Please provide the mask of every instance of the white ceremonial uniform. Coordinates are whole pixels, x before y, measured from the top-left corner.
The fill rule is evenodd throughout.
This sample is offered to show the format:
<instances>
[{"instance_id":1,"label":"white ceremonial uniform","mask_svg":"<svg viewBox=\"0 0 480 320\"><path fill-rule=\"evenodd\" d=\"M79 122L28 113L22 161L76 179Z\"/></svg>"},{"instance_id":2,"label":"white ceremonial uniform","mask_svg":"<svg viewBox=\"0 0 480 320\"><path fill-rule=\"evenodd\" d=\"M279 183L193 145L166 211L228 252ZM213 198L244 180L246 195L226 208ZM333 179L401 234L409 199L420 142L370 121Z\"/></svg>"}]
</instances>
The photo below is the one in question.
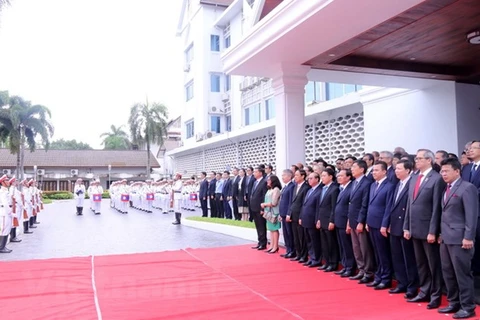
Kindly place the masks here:
<instances>
[{"instance_id":1,"label":"white ceremonial uniform","mask_svg":"<svg viewBox=\"0 0 480 320\"><path fill-rule=\"evenodd\" d=\"M181 213L181 203L183 198L182 197L183 182L180 180L176 180L172 187L173 198L174 200L174 209L173 207L174 212L179 213Z\"/></svg>"},{"instance_id":2,"label":"white ceremonial uniform","mask_svg":"<svg viewBox=\"0 0 480 320\"><path fill-rule=\"evenodd\" d=\"M9 192L7 188L2 186L0 189L0 236L8 236L12 227L12 218L9 197Z\"/></svg>"},{"instance_id":3,"label":"white ceremonial uniform","mask_svg":"<svg viewBox=\"0 0 480 320\"><path fill-rule=\"evenodd\" d=\"M75 184L74 189L74 198L76 203L76 207L82 207L82 209L84 205L85 193L86 193L85 186L82 184Z\"/></svg>"},{"instance_id":4,"label":"white ceremonial uniform","mask_svg":"<svg viewBox=\"0 0 480 320\"><path fill-rule=\"evenodd\" d=\"M24 198L25 208L27 213L28 219L33 216L33 208L32 197L30 188L26 187L25 186L22 190L23 195L24 193Z\"/></svg>"},{"instance_id":5,"label":"white ceremonial uniform","mask_svg":"<svg viewBox=\"0 0 480 320\"><path fill-rule=\"evenodd\" d=\"M101 212L101 201L93 201L93 199L92 198L93 204L93 210L95 213L96 214L100 214ZM100 197L103 193L103 188L100 186L95 186L93 187L92 188L92 196L95 195L100 195Z\"/></svg>"}]
</instances>

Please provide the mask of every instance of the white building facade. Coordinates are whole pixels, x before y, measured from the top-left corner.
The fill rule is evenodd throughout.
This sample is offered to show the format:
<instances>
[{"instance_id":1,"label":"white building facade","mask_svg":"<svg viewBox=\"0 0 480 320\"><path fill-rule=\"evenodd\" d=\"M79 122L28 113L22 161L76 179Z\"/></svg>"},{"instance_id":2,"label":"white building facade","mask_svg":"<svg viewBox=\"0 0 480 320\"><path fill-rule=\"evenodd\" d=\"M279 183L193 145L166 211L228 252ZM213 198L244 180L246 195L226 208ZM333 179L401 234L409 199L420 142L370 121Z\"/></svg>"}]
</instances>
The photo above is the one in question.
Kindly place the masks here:
<instances>
[{"instance_id":1,"label":"white building facade","mask_svg":"<svg viewBox=\"0 0 480 320\"><path fill-rule=\"evenodd\" d=\"M420 2L411 0L393 5L379 4L380 12L370 14L370 19L360 19L357 24L364 29L342 31L334 36L312 33L312 20L322 27L323 21L333 13L325 11L337 9L330 1L310 0L284 0L265 17L265 0L204 1L185 0L178 28L178 35L183 39L185 62L185 108L182 117L182 147L169 151L168 155L174 158L176 170L186 174L197 174L201 171L220 171L235 166L241 167L260 164L272 164L280 170L298 162L310 162L320 157L331 163L336 159L347 155L360 156L369 151L391 150L400 145L412 154L419 148L442 149L457 153L461 151L465 143L479 134L476 123L480 93L478 86L428 78L417 78L355 73L350 70L318 70L304 64L319 51L318 46L334 46L332 38L342 41ZM336 1L339 11L344 1ZM339 14L338 19L347 19Z\"/></svg>"}]
</instances>

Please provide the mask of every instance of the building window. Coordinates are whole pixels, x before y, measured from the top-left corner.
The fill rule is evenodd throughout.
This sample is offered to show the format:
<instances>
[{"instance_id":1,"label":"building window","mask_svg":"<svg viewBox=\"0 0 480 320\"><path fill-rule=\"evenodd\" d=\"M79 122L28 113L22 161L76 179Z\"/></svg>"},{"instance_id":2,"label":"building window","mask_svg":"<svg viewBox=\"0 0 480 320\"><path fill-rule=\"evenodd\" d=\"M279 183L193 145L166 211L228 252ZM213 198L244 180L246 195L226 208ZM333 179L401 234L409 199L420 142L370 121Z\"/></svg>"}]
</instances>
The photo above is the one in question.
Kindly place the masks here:
<instances>
[{"instance_id":1,"label":"building window","mask_svg":"<svg viewBox=\"0 0 480 320\"><path fill-rule=\"evenodd\" d=\"M185 123L186 131L186 138L188 139L193 137L194 135L194 121L192 120Z\"/></svg>"},{"instance_id":2,"label":"building window","mask_svg":"<svg viewBox=\"0 0 480 320\"><path fill-rule=\"evenodd\" d=\"M220 51L220 39L219 35L211 35L211 51L218 52Z\"/></svg>"},{"instance_id":3,"label":"building window","mask_svg":"<svg viewBox=\"0 0 480 320\"><path fill-rule=\"evenodd\" d=\"M260 102L256 104L252 105L244 109L244 112L245 126L252 125L260 122L261 116L261 111Z\"/></svg>"},{"instance_id":4,"label":"building window","mask_svg":"<svg viewBox=\"0 0 480 320\"><path fill-rule=\"evenodd\" d=\"M218 133L220 133L220 126L221 120L220 116L211 116L210 119L210 131Z\"/></svg>"},{"instance_id":5,"label":"building window","mask_svg":"<svg viewBox=\"0 0 480 320\"><path fill-rule=\"evenodd\" d=\"M361 85L346 84L332 83L326 83L326 100L330 100L341 97L349 93L356 92L362 89Z\"/></svg>"},{"instance_id":6,"label":"building window","mask_svg":"<svg viewBox=\"0 0 480 320\"><path fill-rule=\"evenodd\" d=\"M320 86L323 84L320 82L309 81L305 88L305 102L308 103L315 101L320 101L322 100Z\"/></svg>"},{"instance_id":7,"label":"building window","mask_svg":"<svg viewBox=\"0 0 480 320\"><path fill-rule=\"evenodd\" d=\"M224 110L226 114L232 113L231 112L231 104L230 100L228 100L224 102Z\"/></svg>"},{"instance_id":8,"label":"building window","mask_svg":"<svg viewBox=\"0 0 480 320\"><path fill-rule=\"evenodd\" d=\"M229 75L225 75L225 92L229 92L231 88L231 76Z\"/></svg>"},{"instance_id":9,"label":"building window","mask_svg":"<svg viewBox=\"0 0 480 320\"><path fill-rule=\"evenodd\" d=\"M211 88L210 92L220 92L220 75L218 74L211 74L210 76Z\"/></svg>"},{"instance_id":10,"label":"building window","mask_svg":"<svg viewBox=\"0 0 480 320\"><path fill-rule=\"evenodd\" d=\"M231 45L231 40L230 27L230 23L229 23L224 30L224 45L225 49L229 48Z\"/></svg>"},{"instance_id":11,"label":"building window","mask_svg":"<svg viewBox=\"0 0 480 320\"><path fill-rule=\"evenodd\" d=\"M191 44L185 51L185 62L188 64L190 64L194 57L193 44Z\"/></svg>"},{"instance_id":12,"label":"building window","mask_svg":"<svg viewBox=\"0 0 480 320\"><path fill-rule=\"evenodd\" d=\"M266 120L272 119L275 118L275 113L274 98L272 97L265 101L266 113Z\"/></svg>"},{"instance_id":13,"label":"building window","mask_svg":"<svg viewBox=\"0 0 480 320\"><path fill-rule=\"evenodd\" d=\"M229 132L231 131L231 115L227 115L226 118L226 131Z\"/></svg>"},{"instance_id":14,"label":"building window","mask_svg":"<svg viewBox=\"0 0 480 320\"><path fill-rule=\"evenodd\" d=\"M191 82L185 86L185 90L186 100L187 101L191 100L194 96L194 91L193 82Z\"/></svg>"}]
</instances>

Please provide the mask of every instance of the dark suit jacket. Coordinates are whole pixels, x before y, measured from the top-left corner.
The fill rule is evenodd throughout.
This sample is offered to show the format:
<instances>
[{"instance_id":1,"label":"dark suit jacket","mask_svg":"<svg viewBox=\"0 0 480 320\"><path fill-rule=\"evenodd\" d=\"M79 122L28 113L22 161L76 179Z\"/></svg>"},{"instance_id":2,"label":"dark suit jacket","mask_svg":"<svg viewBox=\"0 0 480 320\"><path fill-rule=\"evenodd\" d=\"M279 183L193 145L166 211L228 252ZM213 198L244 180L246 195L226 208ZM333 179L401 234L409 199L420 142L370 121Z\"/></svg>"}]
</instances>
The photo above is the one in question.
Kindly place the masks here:
<instances>
[{"instance_id":1,"label":"dark suit jacket","mask_svg":"<svg viewBox=\"0 0 480 320\"><path fill-rule=\"evenodd\" d=\"M455 183L451 189L447 198L442 202L441 229L441 237L444 244L461 245L463 239L470 240L474 240L475 238L478 213L478 201L477 188L472 184L466 181L459 179Z\"/></svg>"},{"instance_id":2,"label":"dark suit jacket","mask_svg":"<svg viewBox=\"0 0 480 320\"><path fill-rule=\"evenodd\" d=\"M394 187L394 185L389 181L387 177L377 188L377 184L375 182L370 185L369 203L367 211L366 222L369 227L380 229L379 228L388 226L388 217L390 209L389 207L390 201ZM358 218L361 221L365 218L362 216Z\"/></svg>"},{"instance_id":3,"label":"dark suit jacket","mask_svg":"<svg viewBox=\"0 0 480 320\"><path fill-rule=\"evenodd\" d=\"M279 210L280 216L284 218L286 217L292 202L293 198L293 192L295 188L295 183L292 181L286 186L281 190L281 196L279 206Z\"/></svg>"},{"instance_id":4,"label":"dark suit jacket","mask_svg":"<svg viewBox=\"0 0 480 320\"><path fill-rule=\"evenodd\" d=\"M442 208L442 196L446 185L438 172L431 170L424 179L423 183L420 186L416 200L413 196L416 182L419 177L419 174L414 174L410 180L409 191L409 199L408 199L404 225L404 230L408 230L412 237L419 239L426 240L429 233L430 234L439 235L440 231L440 223Z\"/></svg>"},{"instance_id":5,"label":"dark suit jacket","mask_svg":"<svg viewBox=\"0 0 480 320\"><path fill-rule=\"evenodd\" d=\"M467 165L462 169L462 179L465 181L470 182L476 187L478 195L479 205L478 204L479 208L478 216L480 217L480 168L477 168L477 169L473 175L472 180L471 182L470 180L470 176L472 168L475 164L471 163Z\"/></svg>"},{"instance_id":6,"label":"dark suit jacket","mask_svg":"<svg viewBox=\"0 0 480 320\"><path fill-rule=\"evenodd\" d=\"M265 199L265 195L267 191L267 185L265 179L261 179L258 183L256 188L253 191L253 186L249 199L249 206L251 211L254 212L260 212L261 210L261 203L264 203ZM253 178L253 181L255 181L255 178Z\"/></svg>"},{"instance_id":7,"label":"dark suit jacket","mask_svg":"<svg viewBox=\"0 0 480 320\"><path fill-rule=\"evenodd\" d=\"M395 185L399 180L396 176L394 167L392 165L387 171L387 179L392 183Z\"/></svg>"},{"instance_id":8,"label":"dark suit jacket","mask_svg":"<svg viewBox=\"0 0 480 320\"><path fill-rule=\"evenodd\" d=\"M369 171L369 173L364 176L366 177L372 182L374 182L374 179L372 173L373 169Z\"/></svg>"},{"instance_id":9,"label":"dark suit jacket","mask_svg":"<svg viewBox=\"0 0 480 320\"><path fill-rule=\"evenodd\" d=\"M370 187L371 181L367 178L363 177L360 181L358 186L355 190L353 185L352 189L350 193L348 214L349 224L352 229L356 228L358 223L363 223L364 225L366 221L365 219L368 206ZM363 219L359 221L359 217L363 217ZM352 184L356 183L352 180Z\"/></svg>"},{"instance_id":10,"label":"dark suit jacket","mask_svg":"<svg viewBox=\"0 0 480 320\"><path fill-rule=\"evenodd\" d=\"M339 187L337 183L332 183L328 188L322 200L321 197L321 192L320 192L318 208L316 215L316 221L320 221L321 229L328 230L329 223L334 223L334 211L337 203L337 199L339 194Z\"/></svg>"},{"instance_id":11,"label":"dark suit jacket","mask_svg":"<svg viewBox=\"0 0 480 320\"><path fill-rule=\"evenodd\" d=\"M350 193L352 189L353 185L353 181L351 181L343 191L339 193L337 199L337 203L334 210L334 216L333 220L336 227L337 228L345 229L347 224L348 216L348 211L350 199Z\"/></svg>"},{"instance_id":12,"label":"dark suit jacket","mask_svg":"<svg viewBox=\"0 0 480 320\"><path fill-rule=\"evenodd\" d=\"M298 222L306 193L310 188L309 184L305 181L300 188L300 189L296 195L295 192L296 184L295 184L292 196L292 202L289 210L289 214L287 215L291 216L291 220Z\"/></svg>"},{"instance_id":13,"label":"dark suit jacket","mask_svg":"<svg viewBox=\"0 0 480 320\"><path fill-rule=\"evenodd\" d=\"M230 192L230 196L236 198L234 199L238 199L238 187L240 179L241 179L239 175L238 175L232 179L232 186Z\"/></svg>"},{"instance_id":14,"label":"dark suit jacket","mask_svg":"<svg viewBox=\"0 0 480 320\"><path fill-rule=\"evenodd\" d=\"M212 179L209 183L208 191L208 195L211 196L215 196L216 183L216 179Z\"/></svg>"},{"instance_id":15,"label":"dark suit jacket","mask_svg":"<svg viewBox=\"0 0 480 320\"><path fill-rule=\"evenodd\" d=\"M227 200L227 197L231 196L232 183L232 179L228 178L228 179L224 181L223 189L222 191L222 195L224 200Z\"/></svg>"},{"instance_id":16,"label":"dark suit jacket","mask_svg":"<svg viewBox=\"0 0 480 320\"><path fill-rule=\"evenodd\" d=\"M208 182L205 178L200 184L200 188L199 193L200 200L202 200L208 196Z\"/></svg>"},{"instance_id":17,"label":"dark suit jacket","mask_svg":"<svg viewBox=\"0 0 480 320\"><path fill-rule=\"evenodd\" d=\"M408 198L409 182L411 181L408 181L402 190L399 196L397 201L395 199L400 185L400 181L396 186L392 196L390 200L390 211L387 218L387 224L390 228L390 234L394 236L403 237L403 229Z\"/></svg>"},{"instance_id":18,"label":"dark suit jacket","mask_svg":"<svg viewBox=\"0 0 480 320\"><path fill-rule=\"evenodd\" d=\"M320 199L321 191L322 193L321 185L318 185L311 193L309 197L308 194L310 190L307 191L300 214L299 220L302 220L302 226L306 228L316 228L316 214L318 210Z\"/></svg>"},{"instance_id":19,"label":"dark suit jacket","mask_svg":"<svg viewBox=\"0 0 480 320\"><path fill-rule=\"evenodd\" d=\"M255 178L252 174L250 177L246 176L246 179L250 181L246 182L246 190L247 202L248 200L250 195L253 188L254 183L256 179Z\"/></svg>"}]
</instances>

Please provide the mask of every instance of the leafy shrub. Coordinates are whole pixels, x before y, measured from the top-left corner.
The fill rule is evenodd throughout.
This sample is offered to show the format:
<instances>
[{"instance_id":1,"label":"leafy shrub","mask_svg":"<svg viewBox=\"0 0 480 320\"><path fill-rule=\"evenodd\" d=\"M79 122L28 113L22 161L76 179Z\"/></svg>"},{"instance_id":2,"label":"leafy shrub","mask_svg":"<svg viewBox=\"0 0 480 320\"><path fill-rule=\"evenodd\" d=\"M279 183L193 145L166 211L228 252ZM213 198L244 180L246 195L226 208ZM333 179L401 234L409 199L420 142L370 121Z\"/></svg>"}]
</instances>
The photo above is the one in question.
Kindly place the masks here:
<instances>
[{"instance_id":1,"label":"leafy shrub","mask_svg":"<svg viewBox=\"0 0 480 320\"><path fill-rule=\"evenodd\" d=\"M72 199L74 198L72 193L66 192L67 193L63 192L65 193L58 193L52 194L48 196L48 199L55 200L63 200Z\"/></svg>"}]
</instances>

